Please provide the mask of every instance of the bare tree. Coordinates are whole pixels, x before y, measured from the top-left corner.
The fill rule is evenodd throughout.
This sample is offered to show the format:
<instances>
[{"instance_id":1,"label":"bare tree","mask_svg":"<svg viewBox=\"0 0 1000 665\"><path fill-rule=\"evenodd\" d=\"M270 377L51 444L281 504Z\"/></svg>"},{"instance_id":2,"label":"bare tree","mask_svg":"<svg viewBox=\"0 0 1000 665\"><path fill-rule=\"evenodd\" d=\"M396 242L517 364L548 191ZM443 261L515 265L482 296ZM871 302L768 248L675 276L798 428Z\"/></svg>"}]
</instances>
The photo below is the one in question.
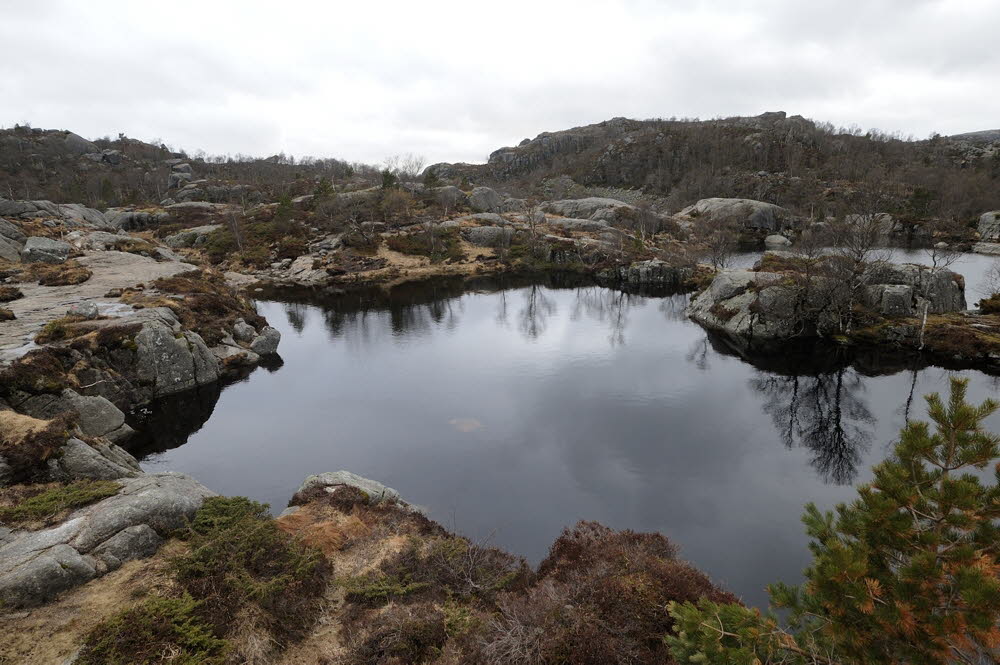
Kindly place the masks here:
<instances>
[{"instance_id":1,"label":"bare tree","mask_svg":"<svg viewBox=\"0 0 1000 665\"><path fill-rule=\"evenodd\" d=\"M931 246L925 250L930 262L930 279L951 266L960 258L961 252L946 240L961 233L961 226L950 220L938 219L928 225L931 237ZM924 349L924 339L930 305L930 299L925 297L919 336L918 349Z\"/></svg>"},{"instance_id":2,"label":"bare tree","mask_svg":"<svg viewBox=\"0 0 1000 665\"><path fill-rule=\"evenodd\" d=\"M725 268L729 265L737 246L739 227L738 223L732 220L721 218L707 220L699 220L699 225L695 233L696 241L702 248L702 258L707 261L717 270Z\"/></svg>"}]
</instances>

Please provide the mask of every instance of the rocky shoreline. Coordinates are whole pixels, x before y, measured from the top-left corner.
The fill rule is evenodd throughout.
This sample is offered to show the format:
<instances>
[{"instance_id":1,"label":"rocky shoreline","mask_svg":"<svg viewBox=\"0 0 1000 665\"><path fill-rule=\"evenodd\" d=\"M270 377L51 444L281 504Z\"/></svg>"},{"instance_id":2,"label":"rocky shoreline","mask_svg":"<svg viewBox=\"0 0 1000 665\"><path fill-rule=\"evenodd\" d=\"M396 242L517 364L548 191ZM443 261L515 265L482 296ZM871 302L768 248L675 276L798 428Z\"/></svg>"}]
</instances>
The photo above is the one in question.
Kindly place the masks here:
<instances>
[{"instance_id":1,"label":"rocky shoreline","mask_svg":"<svg viewBox=\"0 0 1000 665\"><path fill-rule=\"evenodd\" d=\"M860 306L868 317L847 331L833 331L824 308L802 297L804 282L798 256L780 250L753 270L721 270L686 259L674 235L717 213L735 219L769 247L787 247L796 223L785 209L744 199L706 199L674 216L662 216L613 199L597 197L536 203L506 197L489 188L408 186L416 194L460 210L449 219L394 225L372 222L329 232L315 225L320 214L309 196L240 212L249 224L233 233L236 205L188 200L193 183L175 168L178 201L148 209L99 210L44 201L0 201L0 296L0 490L16 488L1 509L0 543L0 610L24 619L26 608L44 606L132 561L153 557L214 493L189 476L175 473L146 474L126 448L133 432L125 416L151 401L237 377L277 354L281 335L258 315L249 296L267 289L303 288L332 293L445 277L570 273L620 290L653 289L663 292L695 292L687 314L702 327L724 336L736 352L777 350L804 339L822 338L845 347L900 350L986 371L1000 370L1000 317L966 310L964 284L956 274L917 266L888 266L866 283ZM344 472L309 478L296 494L325 497L349 486L365 493L367 506L388 497L392 504L411 510L391 489ZM315 530L318 517L294 505L280 519L294 532ZM352 192L349 198L363 200L384 195L376 189ZM33 514L26 508L47 501L58 508ZM281 217L291 210L303 218L288 228ZM817 319L802 318L803 310L824 312ZM298 244L288 257L289 236Z\"/></svg>"}]
</instances>

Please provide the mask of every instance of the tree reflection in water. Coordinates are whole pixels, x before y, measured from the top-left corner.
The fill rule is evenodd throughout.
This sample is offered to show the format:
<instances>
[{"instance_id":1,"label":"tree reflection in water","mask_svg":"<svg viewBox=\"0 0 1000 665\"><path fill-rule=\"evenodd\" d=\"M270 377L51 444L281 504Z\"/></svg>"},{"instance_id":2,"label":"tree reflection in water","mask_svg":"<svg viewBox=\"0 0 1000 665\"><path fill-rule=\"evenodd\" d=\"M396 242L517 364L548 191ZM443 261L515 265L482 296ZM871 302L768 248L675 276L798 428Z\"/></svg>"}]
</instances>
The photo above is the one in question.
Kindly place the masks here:
<instances>
[{"instance_id":1,"label":"tree reflection in water","mask_svg":"<svg viewBox=\"0 0 1000 665\"><path fill-rule=\"evenodd\" d=\"M876 421L863 397L865 389L863 377L854 369L844 367L831 372L810 375L780 375L758 370L758 375L749 381L750 386L765 397L763 411L771 417L784 444L790 448L800 444L812 453L811 464L824 481L839 484L850 484L855 479L862 456L870 448Z\"/></svg>"}]
</instances>

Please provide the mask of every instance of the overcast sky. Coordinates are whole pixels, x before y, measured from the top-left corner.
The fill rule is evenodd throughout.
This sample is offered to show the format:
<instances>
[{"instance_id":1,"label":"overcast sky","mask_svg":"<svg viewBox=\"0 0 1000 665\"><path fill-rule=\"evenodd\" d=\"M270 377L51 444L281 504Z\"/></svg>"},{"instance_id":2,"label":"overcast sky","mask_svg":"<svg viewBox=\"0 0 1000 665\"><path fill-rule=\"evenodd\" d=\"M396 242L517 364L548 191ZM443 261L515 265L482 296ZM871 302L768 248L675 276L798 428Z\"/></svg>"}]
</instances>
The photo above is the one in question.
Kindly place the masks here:
<instances>
[{"instance_id":1,"label":"overcast sky","mask_svg":"<svg viewBox=\"0 0 1000 665\"><path fill-rule=\"evenodd\" d=\"M1000 127L1000 0L761 0L588 2L584 0L425 1L277 2L202 0L195 2L0 0L0 126L29 121L35 127L69 129L90 138L122 132L145 140L160 138L176 149L264 155L278 152L376 162L391 154L413 152L435 161L483 161L492 150L534 135L616 117L716 117L779 110L837 124L896 131L922 139L933 131L946 134Z\"/></svg>"}]
</instances>

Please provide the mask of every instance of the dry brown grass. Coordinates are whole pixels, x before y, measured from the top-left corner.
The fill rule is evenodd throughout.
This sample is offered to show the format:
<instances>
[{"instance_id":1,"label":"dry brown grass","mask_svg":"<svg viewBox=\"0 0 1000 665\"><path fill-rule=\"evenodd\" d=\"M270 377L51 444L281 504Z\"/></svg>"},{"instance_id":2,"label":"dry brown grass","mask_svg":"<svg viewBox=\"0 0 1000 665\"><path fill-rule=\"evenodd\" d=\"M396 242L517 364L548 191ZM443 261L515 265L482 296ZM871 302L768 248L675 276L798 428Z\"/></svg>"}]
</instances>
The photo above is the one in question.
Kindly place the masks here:
<instances>
[{"instance_id":1,"label":"dry brown grass","mask_svg":"<svg viewBox=\"0 0 1000 665\"><path fill-rule=\"evenodd\" d=\"M23 268L15 279L22 282L35 281L40 285L47 286L64 286L80 284L87 281L93 275L92 271L72 259L60 264L32 263Z\"/></svg>"},{"instance_id":2,"label":"dry brown grass","mask_svg":"<svg viewBox=\"0 0 1000 665\"><path fill-rule=\"evenodd\" d=\"M127 562L117 570L89 583L60 595L55 601L34 609L30 612L6 612L0 607L0 621L3 637L0 641L0 665L18 665L30 663L61 663L78 649L86 635L104 620L122 610L139 604L152 593L165 593L173 587L168 562L187 548L185 544L172 539L161 547L158 553L150 558Z\"/></svg>"}]
</instances>

